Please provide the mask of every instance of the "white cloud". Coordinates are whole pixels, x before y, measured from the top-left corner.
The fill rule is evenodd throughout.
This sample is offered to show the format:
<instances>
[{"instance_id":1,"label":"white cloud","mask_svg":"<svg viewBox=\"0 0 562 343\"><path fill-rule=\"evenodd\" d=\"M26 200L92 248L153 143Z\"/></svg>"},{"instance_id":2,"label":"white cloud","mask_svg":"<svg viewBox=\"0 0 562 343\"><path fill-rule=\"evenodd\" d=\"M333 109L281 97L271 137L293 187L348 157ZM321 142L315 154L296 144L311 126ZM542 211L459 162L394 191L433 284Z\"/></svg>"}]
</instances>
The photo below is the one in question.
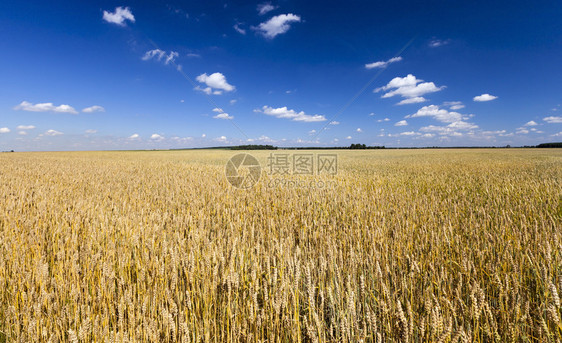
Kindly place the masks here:
<instances>
[{"instance_id":1,"label":"white cloud","mask_svg":"<svg viewBox=\"0 0 562 343\"><path fill-rule=\"evenodd\" d=\"M530 121L523 125L526 126L535 126L539 124L537 123L536 122L531 120L532 121Z\"/></svg>"},{"instance_id":2,"label":"white cloud","mask_svg":"<svg viewBox=\"0 0 562 343\"><path fill-rule=\"evenodd\" d=\"M391 120L388 118L383 118L385 119L380 119L376 121L378 122L387 122Z\"/></svg>"},{"instance_id":3,"label":"white cloud","mask_svg":"<svg viewBox=\"0 0 562 343\"><path fill-rule=\"evenodd\" d=\"M562 137L562 131L560 132L559 132L555 134L554 134L550 136L557 137Z\"/></svg>"},{"instance_id":4,"label":"white cloud","mask_svg":"<svg viewBox=\"0 0 562 343\"><path fill-rule=\"evenodd\" d=\"M279 7L278 6L274 6L270 3L268 2L266 3L258 4L257 9L259 15L263 15L273 10L274 10Z\"/></svg>"},{"instance_id":5,"label":"white cloud","mask_svg":"<svg viewBox=\"0 0 562 343\"><path fill-rule=\"evenodd\" d=\"M408 98L403 100L396 104L399 105L412 104L419 103L427 101L428 100L423 97L415 97L411 98Z\"/></svg>"},{"instance_id":6,"label":"white cloud","mask_svg":"<svg viewBox=\"0 0 562 343\"><path fill-rule=\"evenodd\" d=\"M237 99L233 99L228 102L232 105L234 105L237 101Z\"/></svg>"},{"instance_id":7,"label":"white cloud","mask_svg":"<svg viewBox=\"0 0 562 343\"><path fill-rule=\"evenodd\" d=\"M97 133L97 130L91 129L89 129L84 132L87 134L93 134Z\"/></svg>"},{"instance_id":8,"label":"white cloud","mask_svg":"<svg viewBox=\"0 0 562 343\"><path fill-rule=\"evenodd\" d=\"M201 137L204 138L206 138L206 134L204 132Z\"/></svg>"},{"instance_id":9,"label":"white cloud","mask_svg":"<svg viewBox=\"0 0 562 343\"><path fill-rule=\"evenodd\" d=\"M316 133L317 131L313 129L314 130L311 130L307 133L310 135L312 135Z\"/></svg>"},{"instance_id":10,"label":"white cloud","mask_svg":"<svg viewBox=\"0 0 562 343\"><path fill-rule=\"evenodd\" d=\"M136 134L133 134L127 138L134 140L134 139L138 139L140 138L139 134L135 133Z\"/></svg>"},{"instance_id":11,"label":"white cloud","mask_svg":"<svg viewBox=\"0 0 562 343\"><path fill-rule=\"evenodd\" d=\"M368 115L370 116L374 116L377 115L373 112L372 112Z\"/></svg>"},{"instance_id":12,"label":"white cloud","mask_svg":"<svg viewBox=\"0 0 562 343\"><path fill-rule=\"evenodd\" d=\"M96 105L89 107L83 109L82 112L87 113L101 112L105 112L105 111L104 107Z\"/></svg>"},{"instance_id":13,"label":"white cloud","mask_svg":"<svg viewBox=\"0 0 562 343\"><path fill-rule=\"evenodd\" d=\"M31 125L21 125L17 126L17 129L20 130L31 130L36 128L35 126Z\"/></svg>"},{"instance_id":14,"label":"white cloud","mask_svg":"<svg viewBox=\"0 0 562 343\"><path fill-rule=\"evenodd\" d=\"M19 130L18 135L23 135L21 136L26 135L27 135L27 132L25 131L20 131Z\"/></svg>"},{"instance_id":15,"label":"white cloud","mask_svg":"<svg viewBox=\"0 0 562 343\"><path fill-rule=\"evenodd\" d=\"M213 118L218 119L222 119L229 120L234 119L234 116L231 116L223 111L222 108L214 108L213 111L218 113L217 115L213 116Z\"/></svg>"},{"instance_id":16,"label":"white cloud","mask_svg":"<svg viewBox=\"0 0 562 343\"><path fill-rule=\"evenodd\" d=\"M150 139L155 140L163 140L164 138L163 136L156 133L155 133L151 135Z\"/></svg>"},{"instance_id":17,"label":"white cloud","mask_svg":"<svg viewBox=\"0 0 562 343\"><path fill-rule=\"evenodd\" d=\"M341 123L337 121L332 121L328 124L331 125L338 125Z\"/></svg>"},{"instance_id":18,"label":"white cloud","mask_svg":"<svg viewBox=\"0 0 562 343\"><path fill-rule=\"evenodd\" d=\"M216 72L208 76L206 73L199 75L196 79L198 82L206 84L208 87L204 88L204 89L198 86L194 89L200 90L208 94L212 94L211 93L219 95L222 94L222 91L230 92L235 90L235 87L227 82L226 78L221 72Z\"/></svg>"},{"instance_id":19,"label":"white cloud","mask_svg":"<svg viewBox=\"0 0 562 343\"><path fill-rule=\"evenodd\" d=\"M439 106L435 105L428 105L430 106L425 106L420 109L414 114L406 116L406 118L427 117L431 117L437 120L442 122L449 123L460 121L464 119L467 119L471 117L470 115L464 115L457 112L454 112L439 108Z\"/></svg>"},{"instance_id":20,"label":"white cloud","mask_svg":"<svg viewBox=\"0 0 562 343\"><path fill-rule=\"evenodd\" d=\"M474 124L461 121L457 121L445 126L437 126L431 125L424 127L420 128L420 132L434 132L440 135L457 136L462 136L462 133L458 131L466 131L476 129L479 127Z\"/></svg>"},{"instance_id":21,"label":"white cloud","mask_svg":"<svg viewBox=\"0 0 562 343\"><path fill-rule=\"evenodd\" d=\"M466 106L460 101L449 101L443 103L443 106L448 107L452 110L458 110L463 108Z\"/></svg>"},{"instance_id":22,"label":"white cloud","mask_svg":"<svg viewBox=\"0 0 562 343\"><path fill-rule=\"evenodd\" d=\"M63 133L62 132L51 129L45 132L45 135L50 136L54 136L63 135Z\"/></svg>"},{"instance_id":23,"label":"white cloud","mask_svg":"<svg viewBox=\"0 0 562 343\"><path fill-rule=\"evenodd\" d=\"M562 123L562 116L551 116L543 118L543 120L550 124L555 123Z\"/></svg>"},{"instance_id":24,"label":"white cloud","mask_svg":"<svg viewBox=\"0 0 562 343\"><path fill-rule=\"evenodd\" d=\"M290 28L290 22L301 22L301 17L291 13L288 14L283 14L275 16L270 19L266 22L261 23L257 28L253 28L259 32L265 37L271 39L275 37L280 34L286 33Z\"/></svg>"},{"instance_id":25,"label":"white cloud","mask_svg":"<svg viewBox=\"0 0 562 343\"><path fill-rule=\"evenodd\" d=\"M416 78L413 74L408 74L405 78L397 77L393 79L385 86L375 89L374 92L387 91L381 98L387 98L399 95L407 99L418 98L420 99L412 100L412 103L419 102L423 99L422 95L435 92L442 90L445 86L438 87L432 82L422 82L423 80ZM409 102L401 103L399 104L404 104Z\"/></svg>"},{"instance_id":26,"label":"white cloud","mask_svg":"<svg viewBox=\"0 0 562 343\"><path fill-rule=\"evenodd\" d=\"M189 57L196 58L200 58L201 56L200 54L194 53L187 53L186 56Z\"/></svg>"},{"instance_id":27,"label":"white cloud","mask_svg":"<svg viewBox=\"0 0 562 343\"><path fill-rule=\"evenodd\" d=\"M417 133L413 131L408 131L410 132L404 132L400 133L400 135L405 136L410 136L417 135Z\"/></svg>"},{"instance_id":28,"label":"white cloud","mask_svg":"<svg viewBox=\"0 0 562 343\"><path fill-rule=\"evenodd\" d=\"M407 126L408 124L406 120L402 120L396 123L395 124L394 126Z\"/></svg>"},{"instance_id":29,"label":"white cloud","mask_svg":"<svg viewBox=\"0 0 562 343\"><path fill-rule=\"evenodd\" d=\"M43 103L33 104L23 100L20 104L14 107L14 110L21 110L33 112L51 112L64 113L77 114L78 112L72 107L68 105L62 104L58 106L54 106L53 103Z\"/></svg>"},{"instance_id":30,"label":"white cloud","mask_svg":"<svg viewBox=\"0 0 562 343\"><path fill-rule=\"evenodd\" d=\"M428 45L433 48L442 46L447 44L451 41L449 40L443 40L433 39L435 40L431 40Z\"/></svg>"},{"instance_id":31,"label":"white cloud","mask_svg":"<svg viewBox=\"0 0 562 343\"><path fill-rule=\"evenodd\" d=\"M0 127L0 134L4 133L8 133L12 131L10 129L6 127L2 127L1 129Z\"/></svg>"},{"instance_id":32,"label":"white cloud","mask_svg":"<svg viewBox=\"0 0 562 343\"><path fill-rule=\"evenodd\" d=\"M356 131L356 132L361 133L363 132L361 128L357 128Z\"/></svg>"},{"instance_id":33,"label":"white cloud","mask_svg":"<svg viewBox=\"0 0 562 343\"><path fill-rule=\"evenodd\" d=\"M225 142L227 141L227 137L225 136L221 136L217 138L214 140L221 142Z\"/></svg>"},{"instance_id":34,"label":"white cloud","mask_svg":"<svg viewBox=\"0 0 562 343\"><path fill-rule=\"evenodd\" d=\"M483 102L490 101L494 100L498 98L497 96L494 96L486 93L478 96L476 96L472 99L477 102Z\"/></svg>"},{"instance_id":35,"label":"white cloud","mask_svg":"<svg viewBox=\"0 0 562 343\"><path fill-rule=\"evenodd\" d=\"M529 130L522 128L518 128L516 132L518 134L528 134L529 132Z\"/></svg>"},{"instance_id":36,"label":"white cloud","mask_svg":"<svg viewBox=\"0 0 562 343\"><path fill-rule=\"evenodd\" d=\"M308 115L303 111L299 112L293 111L295 110L290 110L286 107L274 108L267 106L263 106L261 110L259 109L253 110L256 112L260 112L274 117L279 118L289 119L294 121L309 122L316 122L323 121L327 120L324 115Z\"/></svg>"},{"instance_id":37,"label":"white cloud","mask_svg":"<svg viewBox=\"0 0 562 343\"><path fill-rule=\"evenodd\" d=\"M146 52L141 59L144 61L147 61L153 59L160 61L164 60L164 62L166 65L176 60L174 59L180 55L176 52L171 50L168 54L167 52L159 49L154 49Z\"/></svg>"},{"instance_id":38,"label":"white cloud","mask_svg":"<svg viewBox=\"0 0 562 343\"><path fill-rule=\"evenodd\" d=\"M218 114L214 116L213 117L213 118L218 119L222 119L229 120L234 119L234 116L229 115L228 113L223 112Z\"/></svg>"},{"instance_id":39,"label":"white cloud","mask_svg":"<svg viewBox=\"0 0 562 343\"><path fill-rule=\"evenodd\" d=\"M427 138L432 138L436 135L431 133L430 133L426 133L424 134L420 137Z\"/></svg>"},{"instance_id":40,"label":"white cloud","mask_svg":"<svg viewBox=\"0 0 562 343\"><path fill-rule=\"evenodd\" d=\"M403 60L402 59L402 57L398 56L399 57L394 57L386 61L381 61L365 64L365 68L369 69L378 68L386 68L389 64Z\"/></svg>"},{"instance_id":41,"label":"white cloud","mask_svg":"<svg viewBox=\"0 0 562 343\"><path fill-rule=\"evenodd\" d=\"M120 26L125 26L125 21L128 20L134 23L135 19L129 7L124 7L118 6L120 7L116 7L115 12L112 13L107 11L103 11L103 18L106 22L116 24Z\"/></svg>"},{"instance_id":42,"label":"white cloud","mask_svg":"<svg viewBox=\"0 0 562 343\"><path fill-rule=\"evenodd\" d=\"M353 138L351 136L347 136L346 139L348 139L348 140Z\"/></svg>"},{"instance_id":43,"label":"white cloud","mask_svg":"<svg viewBox=\"0 0 562 343\"><path fill-rule=\"evenodd\" d=\"M246 33L246 30L240 27L241 23L236 23L233 27L236 31L243 35L247 34Z\"/></svg>"}]
</instances>

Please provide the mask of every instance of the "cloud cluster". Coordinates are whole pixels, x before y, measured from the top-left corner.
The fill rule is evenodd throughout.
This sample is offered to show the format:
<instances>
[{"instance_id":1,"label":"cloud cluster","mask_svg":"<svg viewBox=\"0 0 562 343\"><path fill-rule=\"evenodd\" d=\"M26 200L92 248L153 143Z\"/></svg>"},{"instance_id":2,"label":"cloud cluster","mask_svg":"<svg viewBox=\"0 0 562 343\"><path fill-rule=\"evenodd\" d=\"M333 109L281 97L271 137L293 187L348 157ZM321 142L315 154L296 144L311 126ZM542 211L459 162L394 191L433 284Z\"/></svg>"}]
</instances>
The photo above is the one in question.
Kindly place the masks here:
<instances>
[{"instance_id":1,"label":"cloud cluster","mask_svg":"<svg viewBox=\"0 0 562 343\"><path fill-rule=\"evenodd\" d=\"M288 14L283 14L275 16L270 19L266 22L260 23L258 27L254 27L254 29L268 39L272 39L280 34L286 33L291 27L290 23L297 22L301 22L301 17L294 14L290 13Z\"/></svg>"},{"instance_id":2,"label":"cloud cluster","mask_svg":"<svg viewBox=\"0 0 562 343\"><path fill-rule=\"evenodd\" d=\"M129 7L124 7L118 6L114 12L103 11L103 18L106 22L115 24L121 26L125 26L125 23L127 20L134 23L135 22L135 18L131 11Z\"/></svg>"},{"instance_id":3,"label":"cloud cluster","mask_svg":"<svg viewBox=\"0 0 562 343\"><path fill-rule=\"evenodd\" d=\"M214 108L213 111L219 113L216 115L212 117L216 119L220 119L229 120L234 119L234 116L232 116L225 112L220 108Z\"/></svg>"},{"instance_id":4,"label":"cloud cluster","mask_svg":"<svg viewBox=\"0 0 562 343\"><path fill-rule=\"evenodd\" d=\"M544 118L543 119L543 120L550 124L557 123L562 123L562 116L549 116Z\"/></svg>"},{"instance_id":5,"label":"cloud cluster","mask_svg":"<svg viewBox=\"0 0 562 343\"><path fill-rule=\"evenodd\" d=\"M413 74L409 74L405 77L396 77L390 81L387 85L375 89L374 92L386 91L386 93L382 95L382 98L387 98L399 95L406 99L398 103L400 105L423 102L427 100L422 95L435 92L442 90L445 86L438 87L432 82L423 82L423 80L416 78Z\"/></svg>"},{"instance_id":6,"label":"cloud cluster","mask_svg":"<svg viewBox=\"0 0 562 343\"><path fill-rule=\"evenodd\" d=\"M206 73L197 76L196 80L201 83L203 83L208 87L204 88L198 86L194 88L207 94L212 94L219 95L223 93L223 91L228 92L234 91L235 87L227 82L226 78L221 72L216 72L208 76Z\"/></svg>"},{"instance_id":7,"label":"cloud cluster","mask_svg":"<svg viewBox=\"0 0 562 343\"><path fill-rule=\"evenodd\" d=\"M450 123L457 122L463 120L469 119L472 115L464 115L453 111L449 111L445 109L441 109L436 105L428 105L430 106L425 106L419 109L416 113L406 116L406 118L427 117L431 117L436 120L446 123Z\"/></svg>"},{"instance_id":8,"label":"cloud cluster","mask_svg":"<svg viewBox=\"0 0 562 343\"><path fill-rule=\"evenodd\" d=\"M399 57L394 57L386 61L381 61L365 64L365 68L367 69L380 68L386 68L389 64L403 60L402 59L402 57L398 56Z\"/></svg>"},{"instance_id":9,"label":"cloud cluster","mask_svg":"<svg viewBox=\"0 0 562 343\"><path fill-rule=\"evenodd\" d=\"M297 112L293 110L290 110L286 107L274 108L267 106L263 106L262 109L257 109L253 111L257 112L264 113L264 114L276 117L277 118L289 119L294 121L307 122L318 122L327 120L324 115L309 115L304 112L305 111Z\"/></svg>"},{"instance_id":10,"label":"cloud cluster","mask_svg":"<svg viewBox=\"0 0 562 343\"><path fill-rule=\"evenodd\" d=\"M53 103L41 103L33 104L27 101L22 101L20 104L14 107L14 110L21 110L33 112L51 112L64 113L77 114L78 112L72 107L68 105L64 104L57 106L53 105Z\"/></svg>"}]
</instances>

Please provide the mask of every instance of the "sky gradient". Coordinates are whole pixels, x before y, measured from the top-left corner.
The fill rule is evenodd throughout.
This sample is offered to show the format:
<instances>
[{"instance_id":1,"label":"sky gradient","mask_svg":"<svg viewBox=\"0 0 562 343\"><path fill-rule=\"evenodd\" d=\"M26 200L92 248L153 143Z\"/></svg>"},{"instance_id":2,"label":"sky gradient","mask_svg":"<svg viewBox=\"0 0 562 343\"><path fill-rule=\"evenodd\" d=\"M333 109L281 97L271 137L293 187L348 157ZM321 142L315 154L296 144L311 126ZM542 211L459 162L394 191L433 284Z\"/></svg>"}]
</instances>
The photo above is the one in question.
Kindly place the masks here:
<instances>
[{"instance_id":1,"label":"sky gradient","mask_svg":"<svg viewBox=\"0 0 562 343\"><path fill-rule=\"evenodd\" d=\"M0 150L84 150L181 148L245 144L271 144L281 146L345 146L355 143L391 146L521 146L562 140L562 1L478 1L464 2L438 1L357 1L183 2L113 1L81 2L0 2L0 47L3 52L0 67Z\"/></svg>"}]
</instances>

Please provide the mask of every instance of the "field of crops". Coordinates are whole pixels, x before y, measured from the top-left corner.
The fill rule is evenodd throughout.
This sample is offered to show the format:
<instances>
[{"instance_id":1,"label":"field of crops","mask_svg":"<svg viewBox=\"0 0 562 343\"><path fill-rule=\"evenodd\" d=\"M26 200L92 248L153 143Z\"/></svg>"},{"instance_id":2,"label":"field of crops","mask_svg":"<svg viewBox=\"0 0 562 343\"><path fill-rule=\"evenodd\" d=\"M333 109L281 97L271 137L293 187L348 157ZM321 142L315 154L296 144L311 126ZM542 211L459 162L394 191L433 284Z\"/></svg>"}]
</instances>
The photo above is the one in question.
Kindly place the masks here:
<instances>
[{"instance_id":1,"label":"field of crops","mask_svg":"<svg viewBox=\"0 0 562 343\"><path fill-rule=\"evenodd\" d=\"M265 168L259 183L247 191L230 186L225 176L225 164L235 151L75 152L61 153L0 153L0 342L341 342L473 342L561 341L562 337L562 203L562 149L469 149L461 150L397 150L331 151L338 154L338 175L292 177L328 181L334 186L322 188L271 186L265 172L269 151L251 152Z\"/></svg>"}]
</instances>

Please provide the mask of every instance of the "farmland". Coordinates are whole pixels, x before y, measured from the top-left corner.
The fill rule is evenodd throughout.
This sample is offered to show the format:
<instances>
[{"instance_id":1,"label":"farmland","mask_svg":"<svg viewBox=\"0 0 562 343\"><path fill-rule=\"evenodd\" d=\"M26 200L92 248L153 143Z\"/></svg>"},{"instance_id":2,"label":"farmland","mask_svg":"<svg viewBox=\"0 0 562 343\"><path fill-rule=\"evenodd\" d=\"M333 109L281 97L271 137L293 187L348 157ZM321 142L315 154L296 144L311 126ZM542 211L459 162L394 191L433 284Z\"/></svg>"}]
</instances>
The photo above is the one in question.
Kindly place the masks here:
<instances>
[{"instance_id":1,"label":"farmland","mask_svg":"<svg viewBox=\"0 0 562 343\"><path fill-rule=\"evenodd\" d=\"M243 190L232 187L225 177L225 163L235 152L222 150L107 152L0 153L0 342L88 342L92 341L141 342L378 342L397 341L482 342L561 341L562 333L560 293L562 289L562 151L555 149L451 149L443 150L395 150L339 151L337 175L291 177L329 181L333 187L320 188L268 186L267 151L251 151L265 169L261 179L252 189Z\"/></svg>"}]
</instances>

